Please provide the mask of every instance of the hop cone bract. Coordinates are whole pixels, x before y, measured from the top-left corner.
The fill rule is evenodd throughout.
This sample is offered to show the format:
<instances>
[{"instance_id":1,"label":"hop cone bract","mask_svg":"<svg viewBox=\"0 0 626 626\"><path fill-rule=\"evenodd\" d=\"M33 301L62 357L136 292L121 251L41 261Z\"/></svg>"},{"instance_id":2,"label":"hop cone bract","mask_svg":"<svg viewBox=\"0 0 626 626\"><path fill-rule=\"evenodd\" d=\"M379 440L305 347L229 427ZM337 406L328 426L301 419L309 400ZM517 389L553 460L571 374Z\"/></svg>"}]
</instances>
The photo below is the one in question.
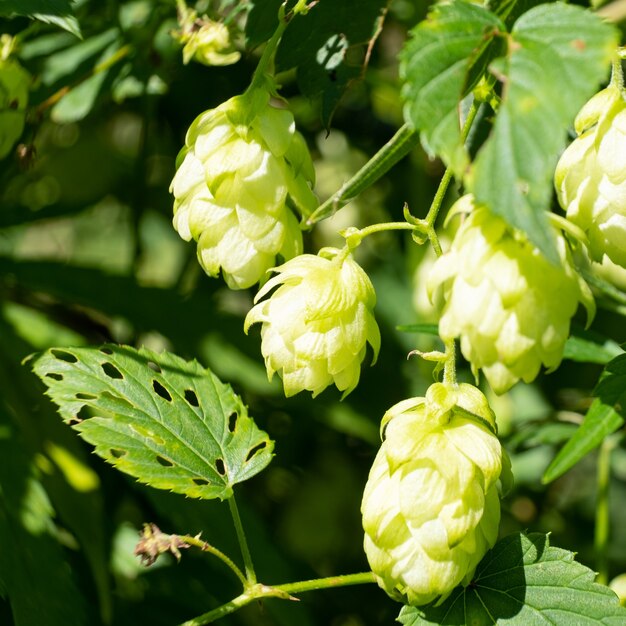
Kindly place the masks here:
<instances>
[{"instance_id":1,"label":"hop cone bract","mask_svg":"<svg viewBox=\"0 0 626 626\"><path fill-rule=\"evenodd\" d=\"M588 287L573 268L567 243L561 233L554 229L555 242L561 261L560 265L551 264L524 235L511 229L504 220L483 207L475 207L471 196L463 196L452 211L471 210L459 228L449 251L437 260L429 278L429 291L442 297L445 302L439 325L440 336L446 341L460 336L461 352L470 363L475 374L481 367L494 392L503 393L521 379L529 383L536 377L542 364L553 371L560 364L572 317L581 301L587 307L589 315L593 316L594 302Z\"/></svg>"},{"instance_id":2,"label":"hop cone bract","mask_svg":"<svg viewBox=\"0 0 626 626\"><path fill-rule=\"evenodd\" d=\"M365 355L367 342L374 350L374 361L380 348L380 334L372 311L376 300L374 289L367 275L351 256L330 247L319 252L327 256L301 255L276 268L277 275L271 278L257 294L254 306L246 316L245 331L254 323L261 322L262 350L269 378L277 371L282 376L286 397L304 390L310 390L314 397L332 383L346 395L356 387L360 376L360 365ZM275 287L279 287L268 299L258 302Z\"/></svg>"},{"instance_id":3,"label":"hop cone bract","mask_svg":"<svg viewBox=\"0 0 626 626\"><path fill-rule=\"evenodd\" d=\"M502 451L495 433L495 418L483 394L472 385L435 383L428 390L425 398L412 398L394 405L384 416L385 438L372 466L363 496L362 507L365 553L380 586L395 599L413 605L424 605L438 598L442 601L459 583L467 584L484 554L496 541L500 516L500 507L496 484L502 469Z\"/></svg>"},{"instance_id":4,"label":"hop cone bract","mask_svg":"<svg viewBox=\"0 0 626 626\"><path fill-rule=\"evenodd\" d=\"M566 210L567 218L584 230L588 236L590 257L599 262L605 254L616 264L626 267L626 104L625 91L613 83L592 98L578 114L575 125L578 136L563 153L555 171L555 184L560 205Z\"/></svg>"},{"instance_id":5,"label":"hop cone bract","mask_svg":"<svg viewBox=\"0 0 626 626\"><path fill-rule=\"evenodd\" d=\"M302 234L292 208L307 216L318 204L310 186L314 178L313 166L304 139L296 132L293 117L290 111L271 106L269 91L257 87L200 115L192 124L187 134L186 145L179 154L177 171L170 188L175 197L173 223L179 234L186 240L195 239L198 243L198 261L209 275L217 276L221 270L230 288L246 288L259 281L268 269L275 265L277 254L288 260L302 251Z\"/></svg>"}]
</instances>

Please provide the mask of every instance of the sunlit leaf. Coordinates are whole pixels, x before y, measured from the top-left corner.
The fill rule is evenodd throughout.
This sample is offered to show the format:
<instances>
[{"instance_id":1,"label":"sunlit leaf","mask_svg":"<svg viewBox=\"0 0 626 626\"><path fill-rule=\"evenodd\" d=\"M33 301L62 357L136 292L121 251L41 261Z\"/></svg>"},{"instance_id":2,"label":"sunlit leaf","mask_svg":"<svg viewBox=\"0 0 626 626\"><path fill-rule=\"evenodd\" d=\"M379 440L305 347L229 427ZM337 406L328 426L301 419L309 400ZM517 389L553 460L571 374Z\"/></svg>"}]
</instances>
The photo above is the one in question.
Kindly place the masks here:
<instances>
[{"instance_id":1,"label":"sunlit leaf","mask_svg":"<svg viewBox=\"0 0 626 626\"><path fill-rule=\"evenodd\" d=\"M575 624L601 624L617 626L626 622L626 608L620 606L617 596L607 587L594 583L595 573L574 560L574 553L550 545L547 536L541 533L523 534L519 533L508 536L498 542L479 564L472 581L467 587L459 587L438 607L435 603L422 607L403 607L398 620L405 626L424 626L431 624L454 626L489 626L500 623L512 626L571 626Z\"/></svg>"},{"instance_id":2,"label":"sunlit leaf","mask_svg":"<svg viewBox=\"0 0 626 626\"><path fill-rule=\"evenodd\" d=\"M192 497L225 499L231 496L233 485L251 477L263 469L271 460L273 443L264 432L257 428L239 397L230 388L196 362L187 362L172 354L112 345L96 348L52 349L37 357L33 369L48 387L48 394L59 407L60 415L87 441L95 446L95 452L119 469L156 488L166 489Z\"/></svg>"},{"instance_id":3,"label":"sunlit leaf","mask_svg":"<svg viewBox=\"0 0 626 626\"><path fill-rule=\"evenodd\" d=\"M427 18L412 30L410 39L404 47L401 57L401 74L404 81L403 92L405 118L408 123L421 132L421 140L424 147L431 156L438 156L458 174L462 173L469 160L461 139L461 100L473 88L480 77L480 72L470 77L470 68L494 41L494 36L506 29L500 19L484 7L461 0L449 3L436 5ZM492 54L499 48L495 47Z\"/></svg>"},{"instance_id":4,"label":"sunlit leaf","mask_svg":"<svg viewBox=\"0 0 626 626\"><path fill-rule=\"evenodd\" d=\"M491 136L479 152L472 172L466 182L478 201L516 227L526 232L533 243L552 261L559 262L546 213L552 198L552 178L557 159L565 144L567 128L580 108L607 76L618 39L615 28L583 8L558 3L538 6L523 14L514 25L506 57L492 64L491 69L503 82L503 95Z\"/></svg>"},{"instance_id":5,"label":"sunlit leaf","mask_svg":"<svg viewBox=\"0 0 626 626\"><path fill-rule=\"evenodd\" d=\"M543 477L543 482L549 482L557 478L572 467L588 453L599 445L605 438L623 425L626 418L626 353L613 359L606 367L593 393L595 398L584 419L582 424L548 467Z\"/></svg>"},{"instance_id":6,"label":"sunlit leaf","mask_svg":"<svg viewBox=\"0 0 626 626\"><path fill-rule=\"evenodd\" d=\"M81 36L80 27L78 22L74 14L71 0L0 0L0 16L10 17L15 16L24 16L58 26L79 37Z\"/></svg>"}]
</instances>

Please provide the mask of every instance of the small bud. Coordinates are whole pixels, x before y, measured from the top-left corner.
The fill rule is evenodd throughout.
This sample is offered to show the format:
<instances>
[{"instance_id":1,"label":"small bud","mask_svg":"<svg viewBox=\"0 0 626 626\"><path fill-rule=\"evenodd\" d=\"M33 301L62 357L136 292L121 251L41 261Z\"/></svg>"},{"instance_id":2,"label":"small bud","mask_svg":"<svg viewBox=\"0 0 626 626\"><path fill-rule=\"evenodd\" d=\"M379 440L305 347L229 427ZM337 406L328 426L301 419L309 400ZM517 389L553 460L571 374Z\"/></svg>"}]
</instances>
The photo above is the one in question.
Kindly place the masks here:
<instances>
[{"instance_id":1,"label":"small bud","mask_svg":"<svg viewBox=\"0 0 626 626\"><path fill-rule=\"evenodd\" d=\"M437 600L443 601L458 584L468 584L481 558L496 542L501 509L496 485L502 469L502 451L495 433L495 418L483 394L472 385L435 383L428 390L425 398L412 398L396 404L384 415L385 438L372 466L365 489L361 508L365 533L364 548L370 565L381 587L392 597L402 602L417 606Z\"/></svg>"},{"instance_id":2,"label":"small bud","mask_svg":"<svg viewBox=\"0 0 626 626\"><path fill-rule=\"evenodd\" d=\"M578 136L563 153L555 171L555 184L560 205L566 210L567 218L584 230L589 238L589 253L593 260L600 262L605 254L615 263L626 268L626 156L626 98L624 90L615 84L611 84L592 98L583 108L577 117L575 126Z\"/></svg>"},{"instance_id":3,"label":"small bud","mask_svg":"<svg viewBox=\"0 0 626 626\"><path fill-rule=\"evenodd\" d=\"M5 60L0 59L0 159L5 157L11 150L23 132L26 118L26 110L30 80L30 76L16 60L10 58Z\"/></svg>"},{"instance_id":4,"label":"small bud","mask_svg":"<svg viewBox=\"0 0 626 626\"><path fill-rule=\"evenodd\" d=\"M190 547L190 545L184 541L177 535L171 535L164 533L153 523L145 523L140 533L140 539L135 547L134 554L140 558L143 565L150 566L157 560L158 556L169 551L180 562L181 556L180 549Z\"/></svg>"},{"instance_id":5,"label":"small bud","mask_svg":"<svg viewBox=\"0 0 626 626\"><path fill-rule=\"evenodd\" d=\"M304 140L296 130L292 114L287 110L271 106L269 92L264 89L254 89L241 96L233 97L215 109L204 112L193 122L187 134L186 145L179 154L177 171L170 188L175 198L173 224L184 240L197 240L199 262L209 275L217 276L221 269L229 288L240 289L250 287L261 279L267 270L276 265L277 254L288 260L302 251L302 235L294 209L306 216L318 205L311 188L314 177L313 165Z\"/></svg>"},{"instance_id":6,"label":"small bud","mask_svg":"<svg viewBox=\"0 0 626 626\"><path fill-rule=\"evenodd\" d=\"M367 275L350 255L346 257L336 249L326 248L322 252L331 258L311 255L301 255L276 268L277 275L270 279L254 298L256 304L247 315L244 328L246 332L253 323L261 322L262 350L269 378L277 371L282 377L286 396L291 396L303 390L311 391L314 397L332 383L346 395L356 387L360 376L360 365L365 355L367 342L373 347L375 361L380 347L380 334L373 313L376 297L373 287ZM258 301L278 286L277 290L266 300Z\"/></svg>"},{"instance_id":7,"label":"small bud","mask_svg":"<svg viewBox=\"0 0 626 626\"><path fill-rule=\"evenodd\" d=\"M240 52L234 47L229 28L223 23L214 21L205 16L201 19L197 19L197 14L190 10L183 17L181 24L182 30L175 35L179 42L183 44L183 63L187 64L193 59L207 66L222 66L234 64L240 59Z\"/></svg>"},{"instance_id":8,"label":"small bud","mask_svg":"<svg viewBox=\"0 0 626 626\"><path fill-rule=\"evenodd\" d=\"M502 394L521 379L527 382L534 380L543 364L552 372L560 364L572 317L581 301L587 308L588 316L592 318L595 308L589 288L573 267L567 242L561 233L554 228L555 242L561 262L559 266L550 263L525 236L509 227L504 220L483 207L475 207L471 196L463 196L451 210L457 212L457 206L471 211L459 228L449 251L437 260L429 278L429 291L445 301L439 328L441 339L448 340L459 337L462 354L470 362L475 375L481 367L494 392Z\"/></svg>"}]
</instances>

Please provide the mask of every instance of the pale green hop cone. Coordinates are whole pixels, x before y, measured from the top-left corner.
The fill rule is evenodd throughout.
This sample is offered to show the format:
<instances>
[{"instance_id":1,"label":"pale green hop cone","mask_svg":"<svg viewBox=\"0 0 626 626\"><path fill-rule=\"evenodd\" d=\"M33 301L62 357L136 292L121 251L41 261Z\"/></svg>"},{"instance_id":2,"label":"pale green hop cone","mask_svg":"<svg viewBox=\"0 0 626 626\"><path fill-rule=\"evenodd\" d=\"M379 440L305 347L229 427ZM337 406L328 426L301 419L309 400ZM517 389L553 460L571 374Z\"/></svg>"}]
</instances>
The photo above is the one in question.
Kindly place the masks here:
<instances>
[{"instance_id":1,"label":"pale green hop cone","mask_svg":"<svg viewBox=\"0 0 626 626\"><path fill-rule=\"evenodd\" d=\"M592 98L578 114L575 126L578 136L563 153L555 171L555 185L560 204L566 211L567 218L584 230L588 237L590 255L594 261L601 261L605 253L612 262L626 268L626 92L616 84L611 84Z\"/></svg>"},{"instance_id":2,"label":"pale green hop cone","mask_svg":"<svg viewBox=\"0 0 626 626\"><path fill-rule=\"evenodd\" d=\"M443 601L458 584L468 584L481 558L496 542L500 517L500 508L497 483L502 471L502 451L495 433L495 418L483 394L472 385L435 383L428 390L425 398L413 398L400 402L387 411L383 419L385 438L372 466L364 492L361 509L365 534L364 547L370 565L380 586L392 597L404 603L419 606L436 600Z\"/></svg>"},{"instance_id":3,"label":"pale green hop cone","mask_svg":"<svg viewBox=\"0 0 626 626\"><path fill-rule=\"evenodd\" d=\"M12 59L0 60L0 158L4 158L11 150L23 132L25 123L30 79L28 72L16 61Z\"/></svg>"},{"instance_id":4,"label":"pale green hop cone","mask_svg":"<svg viewBox=\"0 0 626 626\"><path fill-rule=\"evenodd\" d=\"M246 333L252 324L261 322L262 350L269 378L277 371L283 380L285 395L289 397L303 390L311 391L314 397L333 383L346 395L356 387L368 343L372 347L375 361L380 347L380 334L373 312L376 296L368 276L350 255L333 248L325 248L320 251L321 256L301 255L276 268L277 275L271 278L257 294L254 306L247 315L244 328ZM268 299L262 300L270 291L277 287Z\"/></svg>"},{"instance_id":5,"label":"pale green hop cone","mask_svg":"<svg viewBox=\"0 0 626 626\"><path fill-rule=\"evenodd\" d=\"M170 188L175 197L173 225L184 240L197 240L199 262L208 274L215 277L221 270L228 286L234 289L247 288L258 282L270 268L276 265L276 258L290 259L302 251L302 236L295 210L305 217L318 205L311 188L314 178L313 166L304 138L296 131L292 113L270 104L270 93L266 89L256 88L200 115L192 124L187 134L186 145L179 154L177 171Z\"/></svg>"},{"instance_id":6,"label":"pale green hop cone","mask_svg":"<svg viewBox=\"0 0 626 626\"><path fill-rule=\"evenodd\" d=\"M441 339L448 340L460 337L461 352L471 365L475 375L481 368L493 390L501 395L521 379L527 382L534 380L543 365L551 372L560 364L572 317L581 301L587 309L590 318L596 310L589 288L573 267L567 242L561 232L554 229L555 244L561 261L560 265L551 264L524 234L511 229L504 220L482 207L475 207L472 196L463 196L451 210L456 213L470 211L454 237L450 250L437 260L429 277L428 291L445 302L439 328Z\"/></svg>"}]
</instances>

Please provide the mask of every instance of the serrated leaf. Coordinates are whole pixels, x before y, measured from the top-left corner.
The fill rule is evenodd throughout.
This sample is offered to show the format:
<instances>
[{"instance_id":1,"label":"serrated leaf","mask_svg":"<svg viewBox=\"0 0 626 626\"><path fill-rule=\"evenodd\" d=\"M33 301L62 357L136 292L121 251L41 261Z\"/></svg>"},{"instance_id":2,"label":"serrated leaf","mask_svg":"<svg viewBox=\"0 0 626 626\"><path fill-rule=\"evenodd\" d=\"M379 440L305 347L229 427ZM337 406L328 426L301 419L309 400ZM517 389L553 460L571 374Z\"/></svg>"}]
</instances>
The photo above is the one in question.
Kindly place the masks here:
<instances>
[{"instance_id":1,"label":"serrated leaf","mask_svg":"<svg viewBox=\"0 0 626 626\"><path fill-rule=\"evenodd\" d=\"M544 483L551 482L568 470L602 442L606 437L616 431L623 425L626 418L626 354L622 354L611 361L605 368L593 393L596 398L587 412L581 425L547 468L543 478Z\"/></svg>"},{"instance_id":2,"label":"serrated leaf","mask_svg":"<svg viewBox=\"0 0 626 626\"><path fill-rule=\"evenodd\" d=\"M616 29L588 10L564 4L547 4L533 8L518 19L512 31L507 57L492 65L492 71L504 81L503 97L491 135L480 151L466 183L479 202L486 205L513 226L523 230L547 258L558 264L558 257L546 214L552 198L552 177L557 159L566 142L566 130L581 107L608 74L611 59L618 41Z\"/></svg>"},{"instance_id":3,"label":"serrated leaf","mask_svg":"<svg viewBox=\"0 0 626 626\"><path fill-rule=\"evenodd\" d=\"M463 0L455 0L454 2L436 5L425 20L411 31L412 37L402 50L400 71L404 83L402 94L405 102L404 113L406 121L421 133L422 145L431 156L437 155L458 174L462 173L468 162L468 156L461 139L461 101L474 86L481 75L476 71L470 78L471 65L484 53L496 34L505 30L505 26L498 17L483 7Z\"/></svg>"},{"instance_id":4,"label":"serrated leaf","mask_svg":"<svg viewBox=\"0 0 626 626\"><path fill-rule=\"evenodd\" d=\"M95 452L122 471L155 488L166 489L192 497L225 499L231 496L233 485L251 477L265 468L272 458L273 443L248 415L246 407L232 389L195 361L189 362L167 352L158 354L144 348L137 350L125 346L105 345L98 348L51 349L35 358L33 369L48 387L48 394L59 407L60 415L87 441L95 446Z\"/></svg>"},{"instance_id":5,"label":"serrated leaf","mask_svg":"<svg viewBox=\"0 0 626 626\"><path fill-rule=\"evenodd\" d=\"M47 23L56 25L81 38L80 26L73 12L72 3L70 0L0 0L0 16L26 16Z\"/></svg>"},{"instance_id":6,"label":"serrated leaf","mask_svg":"<svg viewBox=\"0 0 626 626\"><path fill-rule=\"evenodd\" d=\"M326 1L313 5L306 15L297 15L291 21L282 38L276 57L277 72L297 68L298 85L305 95L312 97L322 94L322 118L324 125L328 128L333 113L350 82L361 76L366 62L366 49L373 44L383 17L383 9L389 0L343 0L339 2Z\"/></svg>"},{"instance_id":7,"label":"serrated leaf","mask_svg":"<svg viewBox=\"0 0 626 626\"><path fill-rule=\"evenodd\" d=\"M457 587L443 604L436 606L432 604L420 608L405 606L397 620L405 626L424 626L430 624L453 626L491 626L497 623L505 623L509 626L571 626L575 624L601 624L615 626L626 623L626 608L620 606L617 596L608 588L594 582L595 573L574 560L574 553L549 545L548 536L540 533L524 534L520 533L504 537L488 552L478 566L472 582L466 587Z\"/></svg>"}]
</instances>

